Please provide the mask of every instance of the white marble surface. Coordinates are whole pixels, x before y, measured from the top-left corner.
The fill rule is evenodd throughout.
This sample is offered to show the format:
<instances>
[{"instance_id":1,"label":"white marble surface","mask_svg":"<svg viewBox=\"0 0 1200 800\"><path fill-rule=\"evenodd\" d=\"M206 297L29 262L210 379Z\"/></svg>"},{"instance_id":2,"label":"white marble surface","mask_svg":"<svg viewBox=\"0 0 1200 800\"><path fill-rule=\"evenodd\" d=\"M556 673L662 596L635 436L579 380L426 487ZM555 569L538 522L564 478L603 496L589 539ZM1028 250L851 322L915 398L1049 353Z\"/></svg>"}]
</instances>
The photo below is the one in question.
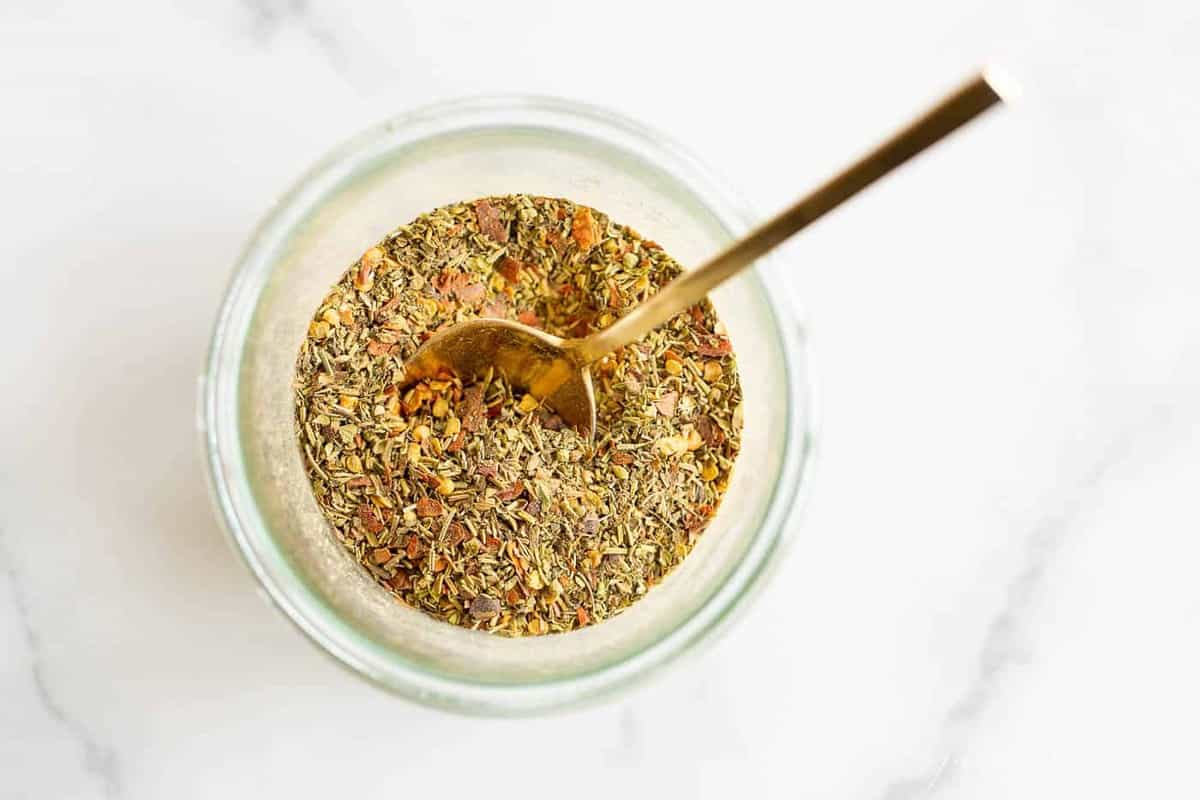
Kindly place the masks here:
<instances>
[{"instance_id":1,"label":"white marble surface","mask_svg":"<svg viewBox=\"0 0 1200 800\"><path fill-rule=\"evenodd\" d=\"M0 7L0 376L0 798L552 797L735 796L826 798L1197 797L1200 558L1200 275L1194 238L1200 171L1200 19L1194 2L737 3L709 13L692 4L572 3L79 2L8 0ZM235 253L270 201L321 152L365 125L418 103L484 90L548 92L615 106L675 135L737 183L760 209L775 208L985 58L1000 56L1027 85L1024 105L994 117L789 246L797 270L779 278L811 314L824 414L821 469L806 519L776 580L728 636L645 687L605 705L545 719L489 722L448 716L389 698L337 669L266 606L216 529L201 476L194 425L194 386L213 314Z\"/></svg>"}]
</instances>

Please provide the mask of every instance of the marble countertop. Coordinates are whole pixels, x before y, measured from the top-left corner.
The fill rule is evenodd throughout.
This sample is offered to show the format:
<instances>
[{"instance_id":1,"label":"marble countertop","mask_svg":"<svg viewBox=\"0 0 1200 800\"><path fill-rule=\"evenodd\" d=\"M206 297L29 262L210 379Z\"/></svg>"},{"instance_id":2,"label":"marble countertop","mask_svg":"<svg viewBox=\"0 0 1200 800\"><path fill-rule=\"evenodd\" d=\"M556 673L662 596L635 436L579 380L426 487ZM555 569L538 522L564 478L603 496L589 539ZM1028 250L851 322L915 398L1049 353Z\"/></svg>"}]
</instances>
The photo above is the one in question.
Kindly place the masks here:
<instances>
[{"instance_id":1,"label":"marble countertop","mask_svg":"<svg viewBox=\"0 0 1200 800\"><path fill-rule=\"evenodd\" d=\"M1200 529L1200 276L1194 239L1200 140L1200 16L1194 3L988 2L781 4L752 0L714 15L691 3L335 3L295 0L163 4L8 1L0 9L0 289L0 371L0 798L531 797L743 796L825 798L1197 796L1196 750ZM811 318L823 416L819 477L793 547L768 589L725 637L638 689L603 705L540 719L493 721L455 717L394 699L339 670L268 607L218 531L202 479L195 426L195 385L215 309L239 246L272 200L322 152L372 122L422 103L468 93L518 91L556 94L612 106L676 136L736 184L759 209L775 209L987 58L1002 59L1026 86L1022 104L985 122L788 245L794 271L776 276Z\"/></svg>"}]
</instances>

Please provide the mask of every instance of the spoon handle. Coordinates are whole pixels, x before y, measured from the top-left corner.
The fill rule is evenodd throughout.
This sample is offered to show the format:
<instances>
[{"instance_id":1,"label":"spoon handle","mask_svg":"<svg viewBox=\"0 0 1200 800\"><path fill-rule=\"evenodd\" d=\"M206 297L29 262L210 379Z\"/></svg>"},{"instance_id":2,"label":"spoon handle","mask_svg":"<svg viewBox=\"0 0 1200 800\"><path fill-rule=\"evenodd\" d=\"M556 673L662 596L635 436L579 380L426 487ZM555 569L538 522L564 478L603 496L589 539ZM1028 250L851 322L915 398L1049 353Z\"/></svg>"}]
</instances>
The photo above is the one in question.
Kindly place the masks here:
<instances>
[{"instance_id":1,"label":"spoon handle","mask_svg":"<svg viewBox=\"0 0 1200 800\"><path fill-rule=\"evenodd\" d=\"M637 340L702 299L714 288L796 233L925 149L939 141L1001 100L985 74L978 74L938 102L924 114L780 214L760 226L697 269L684 272L650 299L632 310L611 326L580 341L575 348L575 355L581 364L588 364L621 347Z\"/></svg>"}]
</instances>

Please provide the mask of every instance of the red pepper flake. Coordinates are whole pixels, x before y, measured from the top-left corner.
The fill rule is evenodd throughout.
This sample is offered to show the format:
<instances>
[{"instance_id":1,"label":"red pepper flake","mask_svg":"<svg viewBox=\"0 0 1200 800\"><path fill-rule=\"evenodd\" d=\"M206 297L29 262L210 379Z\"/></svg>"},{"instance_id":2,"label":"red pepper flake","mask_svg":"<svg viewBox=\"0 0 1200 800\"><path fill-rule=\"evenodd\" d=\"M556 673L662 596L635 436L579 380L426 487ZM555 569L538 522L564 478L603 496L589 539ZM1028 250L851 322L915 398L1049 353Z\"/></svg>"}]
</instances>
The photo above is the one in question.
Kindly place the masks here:
<instances>
[{"instance_id":1,"label":"red pepper flake","mask_svg":"<svg viewBox=\"0 0 1200 800\"><path fill-rule=\"evenodd\" d=\"M439 556L435 561L433 567L433 572L439 572L445 570L449 563L447 559Z\"/></svg>"},{"instance_id":2,"label":"red pepper flake","mask_svg":"<svg viewBox=\"0 0 1200 800\"><path fill-rule=\"evenodd\" d=\"M658 243L652 240L647 240L642 241L643 248L651 250L660 250L663 248Z\"/></svg>"},{"instance_id":3,"label":"red pepper flake","mask_svg":"<svg viewBox=\"0 0 1200 800\"><path fill-rule=\"evenodd\" d=\"M468 280L466 275L456 270L444 269L431 279L430 283L436 292L440 294L449 294L462 283L464 283Z\"/></svg>"},{"instance_id":4,"label":"red pepper flake","mask_svg":"<svg viewBox=\"0 0 1200 800\"><path fill-rule=\"evenodd\" d=\"M486 200L479 200L474 203L474 208L478 225L482 233L498 243L504 243L508 241L508 232L507 227L500 218L499 212Z\"/></svg>"},{"instance_id":5,"label":"red pepper flake","mask_svg":"<svg viewBox=\"0 0 1200 800\"><path fill-rule=\"evenodd\" d=\"M460 416L462 423L462 431L475 432L483 425L484 419L483 394L484 388L477 384L464 389Z\"/></svg>"},{"instance_id":6,"label":"red pepper flake","mask_svg":"<svg viewBox=\"0 0 1200 800\"><path fill-rule=\"evenodd\" d=\"M518 321L528 326L532 327L541 328L541 321L535 312L528 310L523 310L518 315Z\"/></svg>"},{"instance_id":7,"label":"red pepper flake","mask_svg":"<svg viewBox=\"0 0 1200 800\"><path fill-rule=\"evenodd\" d=\"M678 391L668 391L655 402L655 406L659 413L665 417L672 417L675 412L678 395Z\"/></svg>"},{"instance_id":8,"label":"red pepper flake","mask_svg":"<svg viewBox=\"0 0 1200 800\"><path fill-rule=\"evenodd\" d=\"M377 357L384 356L390 354L395 345L390 343L387 343L372 339L368 342L367 349L369 355Z\"/></svg>"},{"instance_id":9,"label":"red pepper flake","mask_svg":"<svg viewBox=\"0 0 1200 800\"><path fill-rule=\"evenodd\" d=\"M576 322L571 330L573 335L580 338L587 336L591 331L591 322L587 319L581 319Z\"/></svg>"},{"instance_id":10,"label":"red pepper flake","mask_svg":"<svg viewBox=\"0 0 1200 800\"><path fill-rule=\"evenodd\" d=\"M571 224L571 235L580 249L585 252L589 250L596 244L597 238L596 226L590 209L584 206L576 206Z\"/></svg>"},{"instance_id":11,"label":"red pepper flake","mask_svg":"<svg viewBox=\"0 0 1200 800\"><path fill-rule=\"evenodd\" d=\"M486 295L486 287L481 283L476 282L464 285L455 289L455 295L460 302L470 305L474 305L480 303Z\"/></svg>"},{"instance_id":12,"label":"red pepper flake","mask_svg":"<svg viewBox=\"0 0 1200 800\"><path fill-rule=\"evenodd\" d=\"M589 621L589 616L587 611L581 606L576 608L576 615L578 623L581 627L587 625Z\"/></svg>"},{"instance_id":13,"label":"red pepper flake","mask_svg":"<svg viewBox=\"0 0 1200 800\"><path fill-rule=\"evenodd\" d=\"M690 306L689 313L695 323L703 323L704 319L704 314L702 309L699 304Z\"/></svg>"},{"instance_id":14,"label":"red pepper flake","mask_svg":"<svg viewBox=\"0 0 1200 800\"><path fill-rule=\"evenodd\" d=\"M391 559L392 555L390 551L386 548L377 548L372 551L371 556L373 562L377 565L382 565Z\"/></svg>"},{"instance_id":15,"label":"red pepper flake","mask_svg":"<svg viewBox=\"0 0 1200 800\"><path fill-rule=\"evenodd\" d=\"M345 488L360 488L370 486L371 482L369 478L365 476L360 476L351 479L345 483Z\"/></svg>"},{"instance_id":16,"label":"red pepper flake","mask_svg":"<svg viewBox=\"0 0 1200 800\"><path fill-rule=\"evenodd\" d=\"M508 306L506 298L502 296L498 296L484 303L480 310L480 316L487 318L497 318L502 319L507 317Z\"/></svg>"},{"instance_id":17,"label":"red pepper flake","mask_svg":"<svg viewBox=\"0 0 1200 800\"><path fill-rule=\"evenodd\" d=\"M475 473L488 477L495 478L498 474L498 469L496 465L486 462L482 462L476 465Z\"/></svg>"},{"instance_id":18,"label":"red pepper flake","mask_svg":"<svg viewBox=\"0 0 1200 800\"><path fill-rule=\"evenodd\" d=\"M401 303L401 295L396 295L379 307L375 313L375 317L378 321L385 318Z\"/></svg>"},{"instance_id":19,"label":"red pepper flake","mask_svg":"<svg viewBox=\"0 0 1200 800\"><path fill-rule=\"evenodd\" d=\"M457 298L460 302L473 304L481 301L486 294L486 287L480 282L471 280L471 276L460 271L447 269L438 274L431 282L433 287L437 293L445 296ZM439 306L444 310L448 310L448 304L443 300Z\"/></svg>"},{"instance_id":20,"label":"red pepper flake","mask_svg":"<svg viewBox=\"0 0 1200 800\"><path fill-rule=\"evenodd\" d=\"M719 447L725 440L725 435L723 431L711 417L707 415L702 415L696 418L694 425L697 432L709 447Z\"/></svg>"},{"instance_id":21,"label":"red pepper flake","mask_svg":"<svg viewBox=\"0 0 1200 800\"><path fill-rule=\"evenodd\" d=\"M503 502L508 502L515 499L525 491L525 487L522 481L518 480L511 486L497 493L496 497Z\"/></svg>"},{"instance_id":22,"label":"red pepper flake","mask_svg":"<svg viewBox=\"0 0 1200 800\"><path fill-rule=\"evenodd\" d=\"M451 548L456 548L462 544L468 537L468 531L466 527L458 522L452 522L448 528L449 544Z\"/></svg>"},{"instance_id":23,"label":"red pepper flake","mask_svg":"<svg viewBox=\"0 0 1200 800\"><path fill-rule=\"evenodd\" d=\"M417 516L421 518L427 518L439 516L443 510L442 504L438 501L430 498L419 498L416 503L416 510Z\"/></svg>"},{"instance_id":24,"label":"red pepper flake","mask_svg":"<svg viewBox=\"0 0 1200 800\"><path fill-rule=\"evenodd\" d=\"M410 561L414 561L420 558L424 551L424 547L419 537L411 533L407 538L406 543L406 555Z\"/></svg>"},{"instance_id":25,"label":"red pepper flake","mask_svg":"<svg viewBox=\"0 0 1200 800\"><path fill-rule=\"evenodd\" d=\"M493 536L488 536L485 541L485 548L489 553L494 555L499 553L502 546L501 540Z\"/></svg>"},{"instance_id":26,"label":"red pepper flake","mask_svg":"<svg viewBox=\"0 0 1200 800\"><path fill-rule=\"evenodd\" d=\"M624 451L616 451L611 458L611 463L619 465L625 465L632 464L635 459L633 455Z\"/></svg>"},{"instance_id":27,"label":"red pepper flake","mask_svg":"<svg viewBox=\"0 0 1200 800\"><path fill-rule=\"evenodd\" d=\"M404 572L399 572L387 582L394 590L401 591L408 589L411 585L411 581L409 575Z\"/></svg>"},{"instance_id":28,"label":"red pepper flake","mask_svg":"<svg viewBox=\"0 0 1200 800\"><path fill-rule=\"evenodd\" d=\"M703 356L714 357L718 357L729 355L732 351L731 343L727 337L713 335L708 340L697 343L694 347L695 352Z\"/></svg>"},{"instance_id":29,"label":"red pepper flake","mask_svg":"<svg viewBox=\"0 0 1200 800\"><path fill-rule=\"evenodd\" d=\"M371 248L360 260L358 269L353 279L354 288L365 292L370 291L374 284L374 270L382 261L382 251L378 248Z\"/></svg>"},{"instance_id":30,"label":"red pepper flake","mask_svg":"<svg viewBox=\"0 0 1200 800\"><path fill-rule=\"evenodd\" d=\"M521 596L515 587L507 592L505 599L508 606L516 606L521 600Z\"/></svg>"},{"instance_id":31,"label":"red pepper flake","mask_svg":"<svg viewBox=\"0 0 1200 800\"><path fill-rule=\"evenodd\" d=\"M374 507L369 504L364 503L359 505L357 510L360 519L364 527L371 533L380 533L384 528L384 526L377 516Z\"/></svg>"},{"instance_id":32,"label":"red pepper flake","mask_svg":"<svg viewBox=\"0 0 1200 800\"><path fill-rule=\"evenodd\" d=\"M465 432L461 429L459 432L446 448L446 452L453 453L460 452L465 442Z\"/></svg>"},{"instance_id":33,"label":"red pepper flake","mask_svg":"<svg viewBox=\"0 0 1200 800\"><path fill-rule=\"evenodd\" d=\"M609 298L608 304L610 308L616 309L621 307L621 300L620 293L615 281L610 278L607 283Z\"/></svg>"},{"instance_id":34,"label":"red pepper flake","mask_svg":"<svg viewBox=\"0 0 1200 800\"><path fill-rule=\"evenodd\" d=\"M505 255L496 266L496 271L500 274L509 282L515 284L519 282L522 270L525 265L520 261Z\"/></svg>"},{"instance_id":35,"label":"red pepper flake","mask_svg":"<svg viewBox=\"0 0 1200 800\"><path fill-rule=\"evenodd\" d=\"M491 406L487 407L487 419L494 419L499 417L502 411L502 402L498 402Z\"/></svg>"}]
</instances>

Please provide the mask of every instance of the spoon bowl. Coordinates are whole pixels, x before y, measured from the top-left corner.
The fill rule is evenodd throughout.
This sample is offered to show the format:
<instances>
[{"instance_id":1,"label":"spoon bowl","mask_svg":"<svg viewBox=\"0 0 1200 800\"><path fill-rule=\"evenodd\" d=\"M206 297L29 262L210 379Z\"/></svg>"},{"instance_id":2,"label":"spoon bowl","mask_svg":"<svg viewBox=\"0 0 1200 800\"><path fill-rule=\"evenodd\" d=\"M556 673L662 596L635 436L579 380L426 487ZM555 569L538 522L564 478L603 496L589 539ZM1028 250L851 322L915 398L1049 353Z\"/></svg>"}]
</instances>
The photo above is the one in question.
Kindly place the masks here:
<instances>
[{"instance_id":1,"label":"spoon bowl","mask_svg":"<svg viewBox=\"0 0 1200 800\"><path fill-rule=\"evenodd\" d=\"M468 381L487 376L493 368L512 385L526 390L543 401L569 425L590 439L595 430L595 398L590 370L577 353L579 340L565 339L523 324L503 319L478 318L461 322L434 334L405 363L404 384L453 375Z\"/></svg>"}]
</instances>

